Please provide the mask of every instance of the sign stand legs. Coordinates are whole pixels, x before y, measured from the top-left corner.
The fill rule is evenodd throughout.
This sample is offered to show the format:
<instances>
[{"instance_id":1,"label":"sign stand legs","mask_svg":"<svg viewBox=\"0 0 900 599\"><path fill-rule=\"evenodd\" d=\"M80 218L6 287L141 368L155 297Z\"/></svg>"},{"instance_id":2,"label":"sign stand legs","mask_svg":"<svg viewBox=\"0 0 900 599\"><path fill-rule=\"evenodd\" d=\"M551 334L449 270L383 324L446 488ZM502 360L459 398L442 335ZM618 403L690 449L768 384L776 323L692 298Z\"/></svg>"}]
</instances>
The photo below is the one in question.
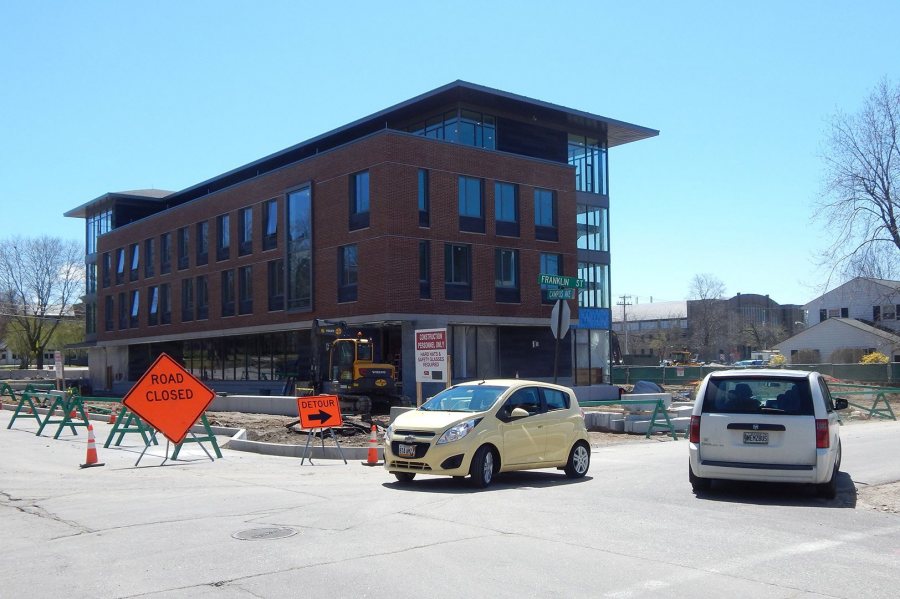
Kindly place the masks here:
<instances>
[{"instance_id":1,"label":"sign stand legs","mask_svg":"<svg viewBox=\"0 0 900 599\"><path fill-rule=\"evenodd\" d=\"M334 432L334 428L328 427L330 428L310 431L307 436L307 440L304 449L301 460L301 467L308 457L311 465L314 465L311 455L309 452L311 438L316 435L320 438L324 456L325 449L324 438L325 434L325 430L327 430L334 442L344 463L348 464L347 460L343 453L342 449Z\"/></svg>"}]
</instances>

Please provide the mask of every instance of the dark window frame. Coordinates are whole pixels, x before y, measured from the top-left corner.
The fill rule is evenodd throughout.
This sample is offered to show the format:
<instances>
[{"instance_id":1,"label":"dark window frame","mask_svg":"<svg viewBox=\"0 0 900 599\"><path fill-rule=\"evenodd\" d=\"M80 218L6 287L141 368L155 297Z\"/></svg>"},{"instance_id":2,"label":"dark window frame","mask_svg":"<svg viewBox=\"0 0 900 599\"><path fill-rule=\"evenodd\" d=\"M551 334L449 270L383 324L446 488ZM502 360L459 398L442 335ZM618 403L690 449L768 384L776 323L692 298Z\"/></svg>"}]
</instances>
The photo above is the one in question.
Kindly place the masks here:
<instances>
[{"instance_id":1,"label":"dark window frame","mask_svg":"<svg viewBox=\"0 0 900 599\"><path fill-rule=\"evenodd\" d=\"M230 259L231 255L231 236L230 213L226 213L216 216L216 261L222 261Z\"/></svg>"},{"instance_id":2,"label":"dark window frame","mask_svg":"<svg viewBox=\"0 0 900 599\"><path fill-rule=\"evenodd\" d=\"M235 273L234 269L224 269L220 274L221 301L220 312L221 317L230 317L235 315L236 306L235 283Z\"/></svg>"},{"instance_id":3,"label":"dark window frame","mask_svg":"<svg viewBox=\"0 0 900 599\"><path fill-rule=\"evenodd\" d=\"M431 262L430 240L419 240L419 295L420 299L431 299L432 295L431 290Z\"/></svg>"},{"instance_id":4,"label":"dark window frame","mask_svg":"<svg viewBox=\"0 0 900 599\"><path fill-rule=\"evenodd\" d=\"M349 180L349 230L356 230L369 227L370 222L371 202L371 192L369 171L365 170L351 174Z\"/></svg>"},{"instance_id":5,"label":"dark window frame","mask_svg":"<svg viewBox=\"0 0 900 599\"><path fill-rule=\"evenodd\" d=\"M267 269L267 277L268 311L282 311L285 307L285 266L284 259L276 259L268 262Z\"/></svg>"},{"instance_id":6,"label":"dark window frame","mask_svg":"<svg viewBox=\"0 0 900 599\"><path fill-rule=\"evenodd\" d=\"M495 248L495 301L499 303L520 303L520 298L519 254L518 250L509 248ZM512 262L511 269L512 273L506 273L506 264L503 263L506 256L511 256ZM507 283L504 279L508 274L512 276L512 283Z\"/></svg>"},{"instance_id":7,"label":"dark window frame","mask_svg":"<svg viewBox=\"0 0 900 599\"><path fill-rule=\"evenodd\" d=\"M484 187L484 183L481 178L458 175L458 202L459 230L464 232L485 233ZM477 200L470 197L470 192L475 191L469 184L477 184ZM477 204L477 215L471 214L471 208Z\"/></svg>"},{"instance_id":8,"label":"dark window frame","mask_svg":"<svg viewBox=\"0 0 900 599\"><path fill-rule=\"evenodd\" d=\"M430 227L430 172L426 169L418 169L417 176L417 184L418 220L420 227Z\"/></svg>"},{"instance_id":9,"label":"dark window frame","mask_svg":"<svg viewBox=\"0 0 900 599\"><path fill-rule=\"evenodd\" d=\"M537 240L558 241L558 206L557 195L554 190L539 188L534 188L534 195L535 235ZM545 194L549 194L550 205L549 214L550 224L547 224L546 216L548 211L543 209L538 202L543 202L545 198Z\"/></svg>"},{"instance_id":10,"label":"dark window frame","mask_svg":"<svg viewBox=\"0 0 900 599\"><path fill-rule=\"evenodd\" d=\"M195 259L196 266L207 265L209 260L209 246L208 242L209 238L209 225L208 221L201 221L196 224L195 231L195 246L196 250Z\"/></svg>"},{"instance_id":11,"label":"dark window frame","mask_svg":"<svg viewBox=\"0 0 900 599\"><path fill-rule=\"evenodd\" d=\"M277 199L270 199L263 203L262 236L262 247L263 251L277 248L278 218L278 206Z\"/></svg>"},{"instance_id":12,"label":"dark window frame","mask_svg":"<svg viewBox=\"0 0 900 599\"><path fill-rule=\"evenodd\" d=\"M252 253L253 231L253 211L252 207L246 207L239 210L238 215L238 256L248 255Z\"/></svg>"},{"instance_id":13,"label":"dark window frame","mask_svg":"<svg viewBox=\"0 0 900 599\"><path fill-rule=\"evenodd\" d=\"M144 277L149 278L155 276L155 238L149 238L144 241Z\"/></svg>"},{"instance_id":14,"label":"dark window frame","mask_svg":"<svg viewBox=\"0 0 900 599\"><path fill-rule=\"evenodd\" d=\"M472 296L473 264L472 245L466 244L445 243L444 248L445 272L444 280L445 296L447 300L472 301ZM463 256L458 251L464 251L465 264L457 264L458 257ZM465 274L464 281L460 274ZM461 270L456 266L462 266Z\"/></svg>"},{"instance_id":15,"label":"dark window frame","mask_svg":"<svg viewBox=\"0 0 900 599\"><path fill-rule=\"evenodd\" d=\"M495 233L500 236L516 237L520 237L520 218L518 185L512 183L497 181L494 186L495 202ZM512 220L501 218L501 214L505 214L506 210L505 202L510 199L500 190L510 189L512 193L511 199L513 216Z\"/></svg>"},{"instance_id":16,"label":"dark window frame","mask_svg":"<svg viewBox=\"0 0 900 599\"><path fill-rule=\"evenodd\" d=\"M247 265L239 268L237 273L238 299L238 314L242 315L253 314L252 265Z\"/></svg>"},{"instance_id":17,"label":"dark window frame","mask_svg":"<svg viewBox=\"0 0 900 599\"><path fill-rule=\"evenodd\" d=\"M189 249L190 243L189 226L178 228L177 259L177 266L178 270L183 270L189 268Z\"/></svg>"},{"instance_id":18,"label":"dark window frame","mask_svg":"<svg viewBox=\"0 0 900 599\"><path fill-rule=\"evenodd\" d=\"M194 282L194 278L190 277L181 280L181 322L190 322L194 320L195 303Z\"/></svg>"},{"instance_id":19,"label":"dark window frame","mask_svg":"<svg viewBox=\"0 0 900 599\"><path fill-rule=\"evenodd\" d=\"M196 278L195 295L196 301L196 320L207 320L209 317L209 290L208 275L202 275L197 277Z\"/></svg>"},{"instance_id":20,"label":"dark window frame","mask_svg":"<svg viewBox=\"0 0 900 599\"><path fill-rule=\"evenodd\" d=\"M163 275L171 272L172 260L172 245L171 240L172 236L170 232L160 234L160 274Z\"/></svg>"},{"instance_id":21,"label":"dark window frame","mask_svg":"<svg viewBox=\"0 0 900 599\"><path fill-rule=\"evenodd\" d=\"M357 244L350 244L338 247L338 303L357 301L358 295L359 253L359 248Z\"/></svg>"}]
</instances>

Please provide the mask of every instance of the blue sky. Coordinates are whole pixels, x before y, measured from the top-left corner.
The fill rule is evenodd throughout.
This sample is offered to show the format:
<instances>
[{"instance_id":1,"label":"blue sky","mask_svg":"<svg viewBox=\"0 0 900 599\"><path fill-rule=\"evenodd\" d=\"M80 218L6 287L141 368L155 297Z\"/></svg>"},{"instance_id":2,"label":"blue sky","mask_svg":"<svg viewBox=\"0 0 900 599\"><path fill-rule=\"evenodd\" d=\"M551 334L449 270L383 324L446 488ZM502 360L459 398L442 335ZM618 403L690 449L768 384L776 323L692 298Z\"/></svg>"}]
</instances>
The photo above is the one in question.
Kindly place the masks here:
<instances>
[{"instance_id":1,"label":"blue sky","mask_svg":"<svg viewBox=\"0 0 900 599\"><path fill-rule=\"evenodd\" d=\"M815 254L827 244L829 234L810 220L822 180L821 144L835 110L856 111L881 77L900 82L900 3L888 0L853 3L831 1L679 2L363 2L179 1L133 2L2 0L0 4L0 200L4 233L35 236L45 233L83 241L83 220L62 217L64 212L106 192L152 187L179 190L449 82L463 80L660 130L660 136L610 150L612 292L640 302L685 299L694 274L709 273L724 281L727 293L764 293L781 303L805 303L820 293L825 274L816 268Z\"/></svg>"}]
</instances>

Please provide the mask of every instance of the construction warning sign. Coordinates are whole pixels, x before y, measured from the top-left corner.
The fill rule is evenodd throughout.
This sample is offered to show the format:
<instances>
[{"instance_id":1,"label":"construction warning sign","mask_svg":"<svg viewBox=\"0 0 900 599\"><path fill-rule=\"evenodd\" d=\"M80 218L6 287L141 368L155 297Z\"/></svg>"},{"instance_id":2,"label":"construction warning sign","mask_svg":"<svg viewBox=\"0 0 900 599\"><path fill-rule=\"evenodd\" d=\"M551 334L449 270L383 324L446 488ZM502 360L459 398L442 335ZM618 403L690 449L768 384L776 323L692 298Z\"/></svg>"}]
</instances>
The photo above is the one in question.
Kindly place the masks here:
<instances>
[{"instance_id":1,"label":"construction warning sign","mask_svg":"<svg viewBox=\"0 0 900 599\"><path fill-rule=\"evenodd\" d=\"M322 395L318 396L297 397L298 411L302 428L306 429L338 427L342 425L342 417L338 397L333 395Z\"/></svg>"},{"instance_id":2,"label":"construction warning sign","mask_svg":"<svg viewBox=\"0 0 900 599\"><path fill-rule=\"evenodd\" d=\"M448 342L447 329L441 329L425 329L415 330L415 346L416 382L448 382Z\"/></svg>"},{"instance_id":3,"label":"construction warning sign","mask_svg":"<svg viewBox=\"0 0 900 599\"><path fill-rule=\"evenodd\" d=\"M188 372L174 359L163 352L132 388L122 401L126 407L163 434L167 439L176 444L181 442L215 397L215 393L198 379Z\"/></svg>"}]
</instances>

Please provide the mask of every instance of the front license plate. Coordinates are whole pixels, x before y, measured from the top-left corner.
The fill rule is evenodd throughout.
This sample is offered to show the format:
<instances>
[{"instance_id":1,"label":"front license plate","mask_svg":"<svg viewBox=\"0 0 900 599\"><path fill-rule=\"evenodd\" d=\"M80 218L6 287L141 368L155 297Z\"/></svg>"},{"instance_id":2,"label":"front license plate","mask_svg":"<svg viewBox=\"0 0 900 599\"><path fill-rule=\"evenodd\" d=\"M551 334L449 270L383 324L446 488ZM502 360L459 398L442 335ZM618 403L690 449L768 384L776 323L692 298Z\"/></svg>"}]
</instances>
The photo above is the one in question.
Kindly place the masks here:
<instances>
[{"instance_id":1,"label":"front license plate","mask_svg":"<svg viewBox=\"0 0 900 599\"><path fill-rule=\"evenodd\" d=\"M416 450L416 446L414 445L398 444L399 455L402 457L415 457Z\"/></svg>"},{"instance_id":2,"label":"front license plate","mask_svg":"<svg viewBox=\"0 0 900 599\"><path fill-rule=\"evenodd\" d=\"M768 432L743 432L743 440L744 444L768 444L769 440L769 436Z\"/></svg>"}]
</instances>

